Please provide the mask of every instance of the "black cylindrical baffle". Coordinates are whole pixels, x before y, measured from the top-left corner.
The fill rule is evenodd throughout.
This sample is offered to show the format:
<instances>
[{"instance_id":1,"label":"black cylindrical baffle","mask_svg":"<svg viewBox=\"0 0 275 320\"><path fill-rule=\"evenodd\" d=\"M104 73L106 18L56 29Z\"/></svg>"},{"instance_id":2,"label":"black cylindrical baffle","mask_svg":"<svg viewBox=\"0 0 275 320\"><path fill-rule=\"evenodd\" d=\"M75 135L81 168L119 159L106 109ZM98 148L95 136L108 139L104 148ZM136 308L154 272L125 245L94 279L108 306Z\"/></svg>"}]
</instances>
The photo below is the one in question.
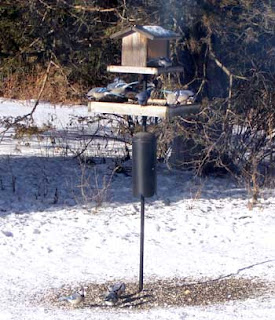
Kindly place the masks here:
<instances>
[{"instance_id":1,"label":"black cylindrical baffle","mask_svg":"<svg viewBox=\"0 0 275 320\"><path fill-rule=\"evenodd\" d=\"M141 201L141 214L140 237L140 257L139 280L139 292L143 291L143 274L144 240L144 226L145 204L145 197L151 197L155 194L156 190L156 139L154 134L144 131L136 134L133 138L132 156L133 160L132 174L133 180L133 193L135 197L140 197ZM146 130L146 125L144 129Z\"/></svg>"},{"instance_id":2,"label":"black cylindrical baffle","mask_svg":"<svg viewBox=\"0 0 275 320\"><path fill-rule=\"evenodd\" d=\"M133 138L133 150L132 148L133 156L132 154L133 162L132 172L133 182L133 192L134 196L139 197L141 196L146 197L151 197L155 194L156 190L156 138L153 133L145 132L138 132Z\"/></svg>"}]
</instances>

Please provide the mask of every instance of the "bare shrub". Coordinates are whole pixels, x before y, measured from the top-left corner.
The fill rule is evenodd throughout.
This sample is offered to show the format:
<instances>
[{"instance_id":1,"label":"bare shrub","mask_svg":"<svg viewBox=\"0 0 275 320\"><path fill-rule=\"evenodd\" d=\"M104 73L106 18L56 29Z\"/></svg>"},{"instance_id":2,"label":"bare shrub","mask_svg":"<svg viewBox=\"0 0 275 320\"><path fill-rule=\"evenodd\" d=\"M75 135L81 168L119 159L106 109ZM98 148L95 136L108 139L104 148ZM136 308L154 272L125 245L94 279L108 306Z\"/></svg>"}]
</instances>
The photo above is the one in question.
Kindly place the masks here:
<instances>
[{"instance_id":1,"label":"bare shrub","mask_svg":"<svg viewBox=\"0 0 275 320\"><path fill-rule=\"evenodd\" d=\"M89 162L79 160L79 163L81 172L79 184L77 187L79 189L81 197L80 201L89 207L90 205L95 206L96 209L102 206L103 202L107 200L108 196L109 189L112 181L113 176L115 172L116 168L109 174L102 175L98 173L96 166L91 167L91 166L86 164ZM78 201L79 203L79 199L75 199Z\"/></svg>"}]
</instances>

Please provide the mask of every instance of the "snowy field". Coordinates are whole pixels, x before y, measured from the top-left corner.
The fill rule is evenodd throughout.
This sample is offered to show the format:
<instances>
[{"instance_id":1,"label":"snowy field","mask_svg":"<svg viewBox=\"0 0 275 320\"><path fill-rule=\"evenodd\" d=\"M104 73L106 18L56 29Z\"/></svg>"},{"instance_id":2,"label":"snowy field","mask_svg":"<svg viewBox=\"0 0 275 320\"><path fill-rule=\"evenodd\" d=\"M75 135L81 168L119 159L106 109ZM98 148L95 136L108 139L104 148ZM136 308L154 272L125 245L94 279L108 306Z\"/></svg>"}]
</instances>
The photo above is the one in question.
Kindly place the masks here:
<instances>
[{"instance_id":1,"label":"snowy field","mask_svg":"<svg viewBox=\"0 0 275 320\"><path fill-rule=\"evenodd\" d=\"M117 280L138 283L140 210L139 200L133 197L131 176L114 173L115 162L109 159L104 163L81 163L73 155L84 146L81 136L88 136L98 130L96 124L88 125L79 123L76 117L87 116L87 106L53 106L45 103L38 106L34 116L35 125L42 127L51 122L51 128L42 134L43 139L33 136L16 138L14 129L1 134L0 153L0 269L1 273L0 320L47 320L134 319L173 319L177 320L200 319L246 319L253 320L260 319L273 320L275 316L275 237L274 233L275 190L263 190L259 203L252 208L248 204L250 199L246 189L236 185L231 179L210 177L202 179L195 178L191 172L170 171L161 163L158 168L158 194L146 200L145 228L144 287L156 279L183 279L193 282L222 277L239 277L265 281L271 288L259 296L241 300L232 300L228 296L228 302L203 306L172 306L138 310L118 306L106 308L60 308L56 305L35 303L33 297L67 285L76 287L80 284L113 282ZM32 103L2 100L0 102L0 118L21 116L31 111ZM102 141L99 150L105 149ZM94 150L86 150L92 154Z\"/></svg>"}]
</instances>

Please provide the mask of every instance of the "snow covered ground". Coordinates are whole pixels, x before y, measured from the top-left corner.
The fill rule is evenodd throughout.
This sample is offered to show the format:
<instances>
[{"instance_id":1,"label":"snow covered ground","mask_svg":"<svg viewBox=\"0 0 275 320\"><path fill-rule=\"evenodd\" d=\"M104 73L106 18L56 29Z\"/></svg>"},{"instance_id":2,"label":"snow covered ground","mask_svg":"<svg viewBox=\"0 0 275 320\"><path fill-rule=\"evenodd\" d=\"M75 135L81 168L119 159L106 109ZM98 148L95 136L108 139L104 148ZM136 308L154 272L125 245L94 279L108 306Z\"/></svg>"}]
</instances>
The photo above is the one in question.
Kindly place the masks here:
<instances>
[{"instance_id":1,"label":"snow covered ground","mask_svg":"<svg viewBox=\"0 0 275 320\"><path fill-rule=\"evenodd\" d=\"M275 238L274 234L275 190L263 190L259 203L252 210L248 205L249 198L247 190L238 186L228 178L218 178L210 177L203 179L194 178L191 172L170 171L163 165L158 166L158 194L146 200L145 225L145 245L144 286L155 279L185 278L191 281L216 278L232 274L240 277L261 279L271 284L273 290L257 298L237 301L229 299L227 303L204 306L190 306L159 308L148 310L123 309L118 307L101 309L97 308L62 309L55 306L33 304L31 297L53 288L57 289L68 284L74 286L87 283L102 283L115 280L138 282L140 205L138 200L132 196L132 182L130 176L113 173L115 164L110 159L106 163L82 164L71 154L83 146L80 136L95 132L96 124L81 127L75 117L87 116L87 106L66 107L43 104L38 106L34 116L35 124L39 126L51 122L52 126L41 141L38 137L14 139L14 129L6 132L0 143L0 277L0 320L67 319L83 320L90 319L212 319L262 319L273 320L275 312L274 286L275 280ZM0 100L0 117L23 115L31 111L32 103Z\"/></svg>"}]
</instances>

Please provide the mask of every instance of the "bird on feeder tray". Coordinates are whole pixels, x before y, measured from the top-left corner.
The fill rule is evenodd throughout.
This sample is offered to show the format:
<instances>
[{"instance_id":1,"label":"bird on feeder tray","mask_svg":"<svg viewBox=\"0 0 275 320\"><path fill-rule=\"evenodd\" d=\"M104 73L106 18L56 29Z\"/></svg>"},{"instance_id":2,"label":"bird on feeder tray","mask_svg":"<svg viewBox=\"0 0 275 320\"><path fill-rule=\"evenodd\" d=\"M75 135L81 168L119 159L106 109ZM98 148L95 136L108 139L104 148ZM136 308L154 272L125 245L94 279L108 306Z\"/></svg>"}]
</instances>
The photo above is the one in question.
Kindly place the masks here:
<instances>
[{"instance_id":1,"label":"bird on feeder tray","mask_svg":"<svg viewBox=\"0 0 275 320\"><path fill-rule=\"evenodd\" d=\"M69 296L63 296L58 299L60 301L65 301L69 302L72 306L77 306L82 302L84 301L85 297L85 292L83 286L81 286L80 290L76 292Z\"/></svg>"},{"instance_id":2,"label":"bird on feeder tray","mask_svg":"<svg viewBox=\"0 0 275 320\"><path fill-rule=\"evenodd\" d=\"M88 99L101 100L112 100L125 99L127 100L124 95L110 91L105 87L97 87L92 89L87 93L87 95Z\"/></svg>"},{"instance_id":3,"label":"bird on feeder tray","mask_svg":"<svg viewBox=\"0 0 275 320\"><path fill-rule=\"evenodd\" d=\"M160 67L164 67L165 68L170 67L172 66L172 62L169 58L165 57L160 57L158 63Z\"/></svg>"},{"instance_id":4,"label":"bird on feeder tray","mask_svg":"<svg viewBox=\"0 0 275 320\"><path fill-rule=\"evenodd\" d=\"M125 95L127 91L131 90L132 88L132 86L139 84L139 81L133 81L135 82L127 83L123 83L121 82L116 84L110 91L110 93L114 94Z\"/></svg>"},{"instance_id":5,"label":"bird on feeder tray","mask_svg":"<svg viewBox=\"0 0 275 320\"><path fill-rule=\"evenodd\" d=\"M94 87L96 88L92 88L87 94L88 99L99 99L106 95L109 92L107 88L105 87Z\"/></svg>"},{"instance_id":6,"label":"bird on feeder tray","mask_svg":"<svg viewBox=\"0 0 275 320\"><path fill-rule=\"evenodd\" d=\"M165 68L170 67L172 66L172 62L171 59L170 59L166 57L159 57L157 58L151 59L147 62L147 66L150 67L163 67Z\"/></svg>"},{"instance_id":7,"label":"bird on feeder tray","mask_svg":"<svg viewBox=\"0 0 275 320\"><path fill-rule=\"evenodd\" d=\"M147 102L151 94L151 90L152 92L153 88L148 88L148 89L143 91L139 93L135 96L138 101L139 105L143 106L147 105Z\"/></svg>"},{"instance_id":8,"label":"bird on feeder tray","mask_svg":"<svg viewBox=\"0 0 275 320\"><path fill-rule=\"evenodd\" d=\"M166 100L167 104L170 105L176 105L178 104L183 105L194 102L194 92L190 90L177 90L173 91L165 90L162 92L167 93Z\"/></svg>"},{"instance_id":9,"label":"bird on feeder tray","mask_svg":"<svg viewBox=\"0 0 275 320\"><path fill-rule=\"evenodd\" d=\"M114 100L121 98L125 98L125 95L128 90L130 91L132 86L133 86L139 83L138 81L127 83L122 80L118 78L115 78L113 83L110 84L105 87L96 87L91 89L87 94L88 99L92 99L99 100L104 98L110 98L110 99L114 98Z\"/></svg>"},{"instance_id":10,"label":"bird on feeder tray","mask_svg":"<svg viewBox=\"0 0 275 320\"><path fill-rule=\"evenodd\" d=\"M121 84L124 85L122 84L126 84L126 82L118 77L116 77L113 81L113 82L107 85L107 90L111 90L113 89L117 86Z\"/></svg>"}]
</instances>

